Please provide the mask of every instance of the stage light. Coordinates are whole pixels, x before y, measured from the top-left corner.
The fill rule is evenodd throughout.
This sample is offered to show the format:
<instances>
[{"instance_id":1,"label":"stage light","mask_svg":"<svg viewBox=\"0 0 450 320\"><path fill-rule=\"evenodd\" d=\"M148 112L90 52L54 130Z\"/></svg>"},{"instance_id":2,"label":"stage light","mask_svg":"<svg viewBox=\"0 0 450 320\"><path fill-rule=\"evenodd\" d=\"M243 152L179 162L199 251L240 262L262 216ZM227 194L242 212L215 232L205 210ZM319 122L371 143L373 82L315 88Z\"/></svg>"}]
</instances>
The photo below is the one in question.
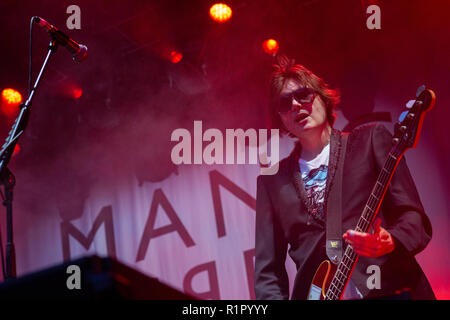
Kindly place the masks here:
<instances>
[{"instance_id":1,"label":"stage light","mask_svg":"<svg viewBox=\"0 0 450 320\"><path fill-rule=\"evenodd\" d=\"M79 99L82 95L83 91L82 89L78 87L74 87L72 90L72 97L75 99Z\"/></svg>"},{"instance_id":2,"label":"stage light","mask_svg":"<svg viewBox=\"0 0 450 320\"><path fill-rule=\"evenodd\" d=\"M15 148L14 146L14 150L12 156L14 157L18 155L20 153L21 149L20 145L19 144L16 144Z\"/></svg>"},{"instance_id":3,"label":"stage light","mask_svg":"<svg viewBox=\"0 0 450 320\"><path fill-rule=\"evenodd\" d=\"M19 91L16 90L11 88L7 88L2 91L2 101L6 104L11 106L15 106L19 105L22 101L22 96Z\"/></svg>"},{"instance_id":4,"label":"stage light","mask_svg":"<svg viewBox=\"0 0 450 320\"><path fill-rule=\"evenodd\" d=\"M16 90L11 88L7 88L3 90L2 89L1 98L1 110L7 117L15 115L18 111L19 109L18 107L22 101L22 96L19 91Z\"/></svg>"},{"instance_id":5,"label":"stage light","mask_svg":"<svg viewBox=\"0 0 450 320\"><path fill-rule=\"evenodd\" d=\"M56 91L57 91L58 95L65 98L75 100L79 99L82 95L83 94L83 90L80 85L76 81L68 79L66 79L66 80L59 83Z\"/></svg>"},{"instance_id":6,"label":"stage light","mask_svg":"<svg viewBox=\"0 0 450 320\"><path fill-rule=\"evenodd\" d=\"M173 63L178 63L183 57L183 55L179 52L175 51L171 51L170 54L170 61Z\"/></svg>"},{"instance_id":7,"label":"stage light","mask_svg":"<svg viewBox=\"0 0 450 320\"><path fill-rule=\"evenodd\" d=\"M231 18L232 14L232 12L231 8L227 5L223 3L218 3L211 6L210 11L210 15L213 20L219 23L223 23L227 21Z\"/></svg>"},{"instance_id":8,"label":"stage light","mask_svg":"<svg viewBox=\"0 0 450 320\"><path fill-rule=\"evenodd\" d=\"M268 54L273 55L275 55L279 49L279 45L277 41L273 39L269 39L265 41L264 41L262 46L264 51Z\"/></svg>"}]
</instances>

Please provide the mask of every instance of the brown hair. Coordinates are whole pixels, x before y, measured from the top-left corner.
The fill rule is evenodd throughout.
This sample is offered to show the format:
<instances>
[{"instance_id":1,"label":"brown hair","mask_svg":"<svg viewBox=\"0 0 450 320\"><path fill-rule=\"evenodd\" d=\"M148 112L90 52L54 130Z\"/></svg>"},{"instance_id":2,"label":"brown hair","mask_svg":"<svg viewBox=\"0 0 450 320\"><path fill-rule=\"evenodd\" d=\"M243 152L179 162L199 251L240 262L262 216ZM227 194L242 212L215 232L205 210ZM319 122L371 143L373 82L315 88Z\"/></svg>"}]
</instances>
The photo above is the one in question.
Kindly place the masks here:
<instances>
[{"instance_id":1,"label":"brown hair","mask_svg":"<svg viewBox=\"0 0 450 320\"><path fill-rule=\"evenodd\" d=\"M273 66L275 70L273 71L271 79L271 101L270 106L271 128L280 128L280 134L283 134L287 132L278 113L278 101L282 90L285 84L289 80L294 80L302 85L310 87L318 94L324 103L326 109L327 119L331 127L333 127L336 117L334 111L339 101L339 93L335 90L329 89L327 84L320 78L300 64L295 64L295 60L289 58L283 55L277 57L277 62Z\"/></svg>"}]
</instances>

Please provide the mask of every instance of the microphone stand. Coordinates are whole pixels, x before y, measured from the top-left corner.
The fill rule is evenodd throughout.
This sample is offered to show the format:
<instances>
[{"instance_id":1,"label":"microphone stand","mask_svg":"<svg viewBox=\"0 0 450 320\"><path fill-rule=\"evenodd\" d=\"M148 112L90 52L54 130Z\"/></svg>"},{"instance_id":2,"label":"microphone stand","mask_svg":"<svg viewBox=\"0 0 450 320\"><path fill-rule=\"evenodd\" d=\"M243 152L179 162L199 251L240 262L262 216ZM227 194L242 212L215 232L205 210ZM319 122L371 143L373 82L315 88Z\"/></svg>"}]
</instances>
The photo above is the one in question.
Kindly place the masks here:
<instances>
[{"instance_id":1,"label":"microphone stand","mask_svg":"<svg viewBox=\"0 0 450 320\"><path fill-rule=\"evenodd\" d=\"M55 38L52 38L51 42L50 42L47 55L32 89L29 94L27 101L20 105L21 110L19 115L15 121L3 147L0 153L0 185L3 185L5 189L5 199L3 203L6 208L6 229L7 234L6 253L6 263L5 280L11 279L16 277L16 272L15 249L13 239L13 216L12 211L13 195L13 191L15 184L15 178L12 172L7 167L19 138L23 133L27 125L31 106L31 102L38 87L42 76L52 55L57 50L58 42Z\"/></svg>"}]
</instances>

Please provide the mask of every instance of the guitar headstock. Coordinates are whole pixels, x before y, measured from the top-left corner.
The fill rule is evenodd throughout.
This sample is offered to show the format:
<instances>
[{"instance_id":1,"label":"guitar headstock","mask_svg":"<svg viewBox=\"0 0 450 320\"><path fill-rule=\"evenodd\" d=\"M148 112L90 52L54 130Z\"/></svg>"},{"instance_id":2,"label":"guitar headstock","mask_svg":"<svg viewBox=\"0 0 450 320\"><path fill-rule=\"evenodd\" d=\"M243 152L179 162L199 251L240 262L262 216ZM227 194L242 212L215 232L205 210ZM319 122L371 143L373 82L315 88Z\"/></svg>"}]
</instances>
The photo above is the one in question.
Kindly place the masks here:
<instances>
[{"instance_id":1,"label":"guitar headstock","mask_svg":"<svg viewBox=\"0 0 450 320\"><path fill-rule=\"evenodd\" d=\"M397 151L400 155L407 149L416 147L419 139L423 121L426 113L434 107L435 103L435 93L423 85L417 89L415 100L410 100L406 105L407 110L400 115L399 120L395 125L393 143L397 145Z\"/></svg>"}]
</instances>

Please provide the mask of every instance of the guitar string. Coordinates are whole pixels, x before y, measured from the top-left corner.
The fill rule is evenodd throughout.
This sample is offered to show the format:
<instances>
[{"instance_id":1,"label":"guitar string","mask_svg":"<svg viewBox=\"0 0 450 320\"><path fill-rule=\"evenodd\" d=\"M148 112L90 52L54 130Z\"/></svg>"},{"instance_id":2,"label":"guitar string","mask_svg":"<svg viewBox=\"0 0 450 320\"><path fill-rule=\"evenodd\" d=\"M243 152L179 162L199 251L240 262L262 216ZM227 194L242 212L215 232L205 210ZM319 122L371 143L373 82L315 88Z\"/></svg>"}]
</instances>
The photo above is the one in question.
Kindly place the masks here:
<instances>
[{"instance_id":1,"label":"guitar string","mask_svg":"<svg viewBox=\"0 0 450 320\"><path fill-rule=\"evenodd\" d=\"M377 186L378 182L386 183L390 178L391 174L386 175L386 173L382 170L377 181L377 183L374 188L376 195L380 195L379 197L374 196L369 198L368 205L372 207L378 202L374 199L381 199L381 193L384 191L384 187L377 191ZM347 275L338 268L335 279L333 286L329 289L334 296L338 296L336 292L334 292L334 287L339 291L343 290L343 288L346 282L346 277ZM351 271L349 267L347 267L348 263L353 261L357 257L352 250L346 250L344 257L342 260L344 267L346 267L347 271ZM389 171L393 170L397 162L397 158L391 151L388 156L388 158L384 166ZM371 219L364 219L368 217L366 217L367 209L363 213L364 221L358 224L361 230L366 230ZM373 195L374 191L370 194ZM340 283L336 283L337 280Z\"/></svg>"},{"instance_id":2,"label":"guitar string","mask_svg":"<svg viewBox=\"0 0 450 320\"><path fill-rule=\"evenodd\" d=\"M332 282L333 286L328 289L336 296L339 294L333 289L335 288L339 291L343 290L346 282L346 277L349 276L345 274L351 270L348 266L348 262L353 262L356 256L353 250L346 250L346 251L342 260L342 266L346 268L347 272L343 272L338 268L335 279L336 281ZM368 207L373 207L378 201L374 199L381 199L381 193L385 190L383 188L377 192L377 184L381 181L382 185L386 183L390 177L390 174L386 176L386 173L382 170L377 181L377 183L374 188L376 196L377 194L380 197L375 196L371 196L375 193L372 192L368 202ZM397 161L395 156L390 152L384 166L389 171L393 169ZM364 209L363 214L363 220L360 219L358 226L361 231L368 229L368 225L371 219L367 219L366 213L369 211ZM394 164L391 160L395 160ZM336 283L337 280L340 283Z\"/></svg>"},{"instance_id":3,"label":"guitar string","mask_svg":"<svg viewBox=\"0 0 450 320\"><path fill-rule=\"evenodd\" d=\"M370 223L373 218L376 208L374 210L370 209L382 202L382 197L389 181L394 172L395 167L400 160L402 153L398 153L398 149L401 144L403 149L403 141L401 141L389 152L388 157L380 173L376 183L369 197L368 201L358 222L356 229L360 231L368 230ZM334 276L325 296L325 299L329 300L331 298L339 298L347 282L349 270L353 269L348 266L348 262L354 263L357 256L352 247L348 246ZM377 186L380 181L380 185L387 185L384 187L377 190ZM371 212L372 218L365 216L370 210ZM348 271L342 270L341 266L346 268ZM333 288L333 287L337 289L337 293ZM369 205L369 210L366 210ZM336 281L340 282L337 285ZM331 293L332 297L329 297Z\"/></svg>"},{"instance_id":4,"label":"guitar string","mask_svg":"<svg viewBox=\"0 0 450 320\"><path fill-rule=\"evenodd\" d=\"M339 294L334 290L336 289L339 291L343 290L346 282L346 273L351 270L348 266L348 263L353 261L355 257L354 252L347 250L346 251L342 260L343 266L347 268L347 272L343 272L338 268L335 279L336 281L332 282L333 286L330 287L331 292L335 295ZM360 229L364 230L368 228L368 224L371 219L365 219L365 213L367 213L367 209L363 215L364 219L362 225L359 223ZM384 183L388 177L384 176L387 175L383 172L377 181L378 183L380 180ZM391 161L386 161L387 165L383 166L386 168L391 169ZM373 207L374 203L374 199L372 197L369 201L369 206ZM392 159L390 152L389 159ZM375 192L377 195L381 192ZM336 283L337 280L340 283Z\"/></svg>"}]
</instances>

